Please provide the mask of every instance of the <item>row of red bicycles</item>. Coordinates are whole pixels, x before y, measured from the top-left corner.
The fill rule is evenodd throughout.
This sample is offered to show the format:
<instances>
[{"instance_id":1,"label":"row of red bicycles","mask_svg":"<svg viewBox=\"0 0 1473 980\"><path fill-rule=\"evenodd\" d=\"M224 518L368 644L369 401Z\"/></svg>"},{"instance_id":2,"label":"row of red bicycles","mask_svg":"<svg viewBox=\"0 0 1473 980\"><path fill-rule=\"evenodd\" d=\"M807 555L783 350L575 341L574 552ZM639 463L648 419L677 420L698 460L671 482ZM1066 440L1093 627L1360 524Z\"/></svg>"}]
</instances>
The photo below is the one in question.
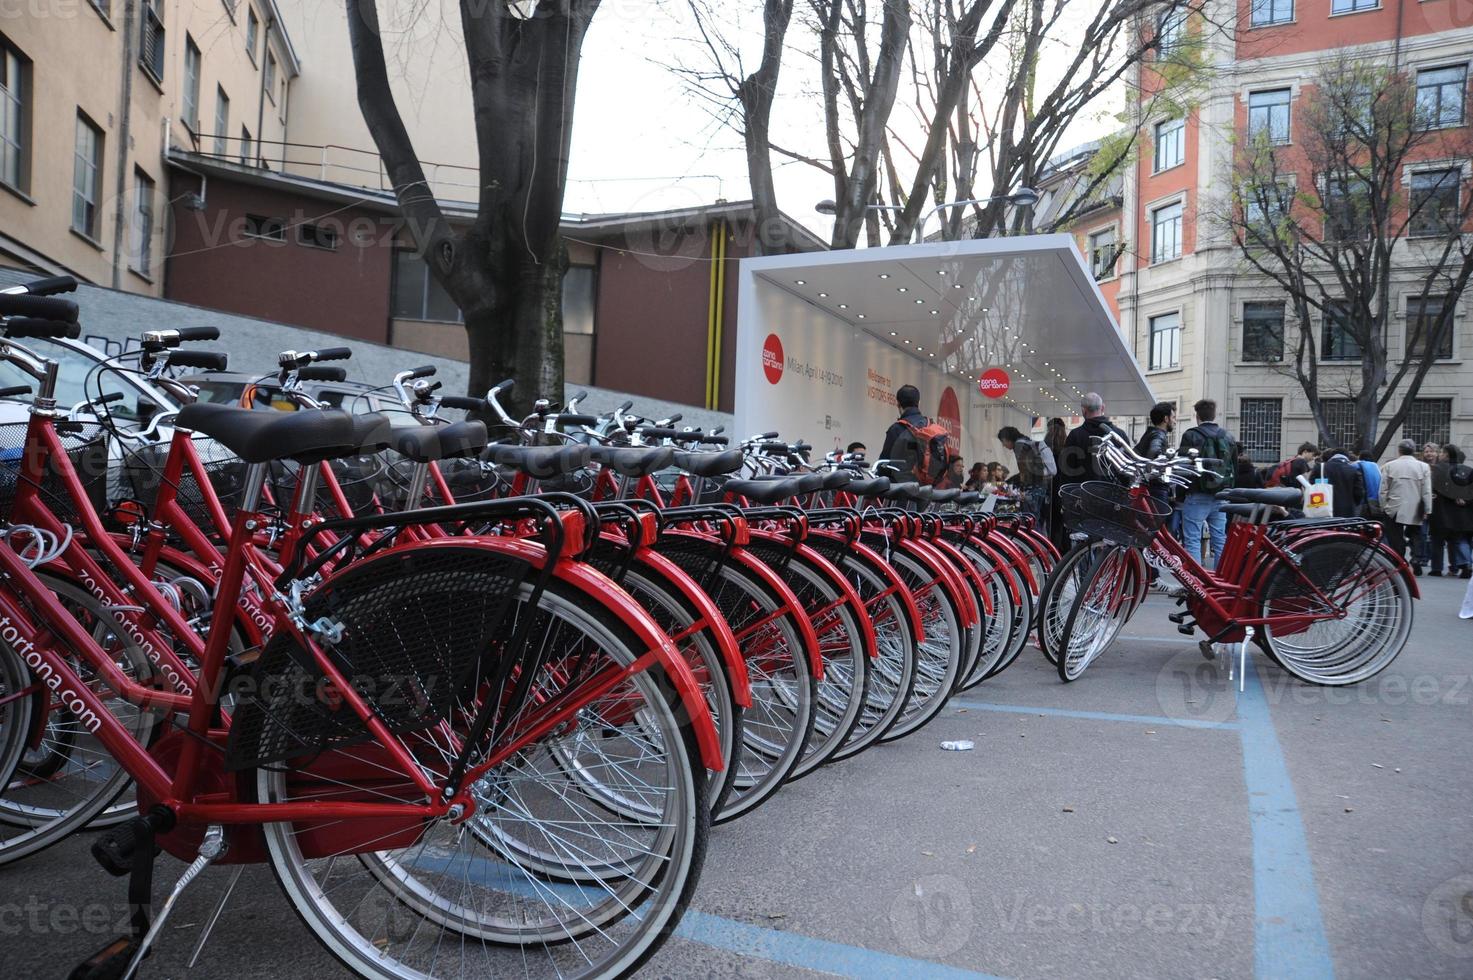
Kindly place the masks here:
<instances>
[{"instance_id":1,"label":"row of red bicycles","mask_svg":"<svg viewBox=\"0 0 1473 980\"><path fill-rule=\"evenodd\" d=\"M105 370L137 372L182 407L130 428L110 416L107 394L69 410L55 404L57 366L22 341L78 335L77 310L54 279L0 298L0 357L35 380L0 396L31 398L30 419L0 436L0 864L16 862L85 829L101 867L127 880L132 930L76 968L74 978L136 976L181 893L210 865L268 865L309 931L361 977L614 976L632 972L673 932L695 890L710 830L769 801L786 783L926 726L954 695L1005 669L1021 653L1056 553L1026 517L982 513L978 496L890 481L857 457L808 462L809 448L767 433L741 441L628 416L629 405L600 417L539 403L527 419L508 419L497 400L441 396L428 367L394 377L401 412L359 412L324 406L308 392L311 380L340 380L345 349L283 353L269 382L275 406L202 402L180 369L224 368L225 355L188 346L218 338L213 329L151 331ZM160 850L189 864L158 904L152 873ZM227 887L205 933L229 910Z\"/></svg>"}]
</instances>

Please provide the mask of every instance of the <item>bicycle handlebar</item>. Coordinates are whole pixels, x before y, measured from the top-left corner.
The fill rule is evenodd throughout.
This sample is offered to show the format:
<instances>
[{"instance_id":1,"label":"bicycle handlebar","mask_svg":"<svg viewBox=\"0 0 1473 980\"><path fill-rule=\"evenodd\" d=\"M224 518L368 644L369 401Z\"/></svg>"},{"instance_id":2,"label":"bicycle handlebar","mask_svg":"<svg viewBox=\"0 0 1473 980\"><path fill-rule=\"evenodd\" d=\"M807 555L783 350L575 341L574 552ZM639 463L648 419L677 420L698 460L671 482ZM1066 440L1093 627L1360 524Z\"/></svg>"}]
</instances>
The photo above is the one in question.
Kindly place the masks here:
<instances>
[{"instance_id":1,"label":"bicycle handlebar","mask_svg":"<svg viewBox=\"0 0 1473 980\"><path fill-rule=\"evenodd\" d=\"M228 366L228 356L225 352L188 350L170 352L169 363L173 366L190 367L210 371L225 371Z\"/></svg>"},{"instance_id":2,"label":"bicycle handlebar","mask_svg":"<svg viewBox=\"0 0 1473 980\"><path fill-rule=\"evenodd\" d=\"M335 382L344 382L347 377L346 369L336 366L328 366L308 365L298 370L298 378L302 381Z\"/></svg>"},{"instance_id":3,"label":"bicycle handlebar","mask_svg":"<svg viewBox=\"0 0 1473 980\"><path fill-rule=\"evenodd\" d=\"M65 323L75 323L78 319L78 305L73 301L49 297L24 294L0 294L0 316L13 318L57 321Z\"/></svg>"},{"instance_id":4,"label":"bicycle handlebar","mask_svg":"<svg viewBox=\"0 0 1473 980\"><path fill-rule=\"evenodd\" d=\"M43 296L75 291L79 283L71 276L64 275L60 276L42 278L31 282L0 290L0 294Z\"/></svg>"},{"instance_id":5,"label":"bicycle handlebar","mask_svg":"<svg viewBox=\"0 0 1473 980\"><path fill-rule=\"evenodd\" d=\"M0 388L0 398L7 398L28 395L33 391L30 385L17 385L3 388Z\"/></svg>"}]
</instances>

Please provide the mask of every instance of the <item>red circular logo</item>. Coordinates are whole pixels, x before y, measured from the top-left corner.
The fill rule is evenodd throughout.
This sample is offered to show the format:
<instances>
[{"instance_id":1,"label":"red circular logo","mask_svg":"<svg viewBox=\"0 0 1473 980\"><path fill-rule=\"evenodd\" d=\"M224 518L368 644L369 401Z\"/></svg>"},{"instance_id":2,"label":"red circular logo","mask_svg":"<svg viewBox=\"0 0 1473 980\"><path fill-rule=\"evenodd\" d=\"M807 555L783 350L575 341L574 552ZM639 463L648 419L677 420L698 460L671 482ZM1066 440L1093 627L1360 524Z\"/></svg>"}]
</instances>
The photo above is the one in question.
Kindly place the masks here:
<instances>
[{"instance_id":1,"label":"red circular logo","mask_svg":"<svg viewBox=\"0 0 1473 980\"><path fill-rule=\"evenodd\" d=\"M978 390L985 397L996 399L1006 395L1010 386L1010 378L1007 372L1000 368L991 368L984 372L978 380Z\"/></svg>"},{"instance_id":2,"label":"red circular logo","mask_svg":"<svg viewBox=\"0 0 1473 980\"><path fill-rule=\"evenodd\" d=\"M958 397L954 389L948 385L943 392L938 406L937 421L945 427L952 439L959 441L961 436L961 414Z\"/></svg>"},{"instance_id":3,"label":"red circular logo","mask_svg":"<svg viewBox=\"0 0 1473 980\"><path fill-rule=\"evenodd\" d=\"M762 369L770 384L777 384L782 376L784 365L784 352L780 338L773 332L765 340L762 351Z\"/></svg>"}]
</instances>

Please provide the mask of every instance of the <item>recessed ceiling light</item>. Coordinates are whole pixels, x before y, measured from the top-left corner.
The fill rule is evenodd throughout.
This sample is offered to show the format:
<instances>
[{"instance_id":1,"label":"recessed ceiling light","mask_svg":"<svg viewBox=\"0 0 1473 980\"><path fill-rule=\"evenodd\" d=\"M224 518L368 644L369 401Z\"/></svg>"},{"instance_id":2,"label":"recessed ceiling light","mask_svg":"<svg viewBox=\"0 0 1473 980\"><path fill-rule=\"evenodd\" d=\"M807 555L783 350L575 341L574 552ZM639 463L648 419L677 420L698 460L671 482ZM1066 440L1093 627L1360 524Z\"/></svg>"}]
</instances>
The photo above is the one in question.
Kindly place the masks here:
<instances>
[{"instance_id":1,"label":"recessed ceiling light","mask_svg":"<svg viewBox=\"0 0 1473 980\"><path fill-rule=\"evenodd\" d=\"M922 305L924 304L924 300L919 298L914 301L917 305Z\"/></svg>"},{"instance_id":2,"label":"recessed ceiling light","mask_svg":"<svg viewBox=\"0 0 1473 980\"><path fill-rule=\"evenodd\" d=\"M882 280L886 280L890 278L889 274L883 273L878 274L878 278Z\"/></svg>"},{"instance_id":3,"label":"recessed ceiling light","mask_svg":"<svg viewBox=\"0 0 1473 980\"><path fill-rule=\"evenodd\" d=\"M953 286L954 289L959 289L963 288L961 283L954 283Z\"/></svg>"},{"instance_id":4,"label":"recessed ceiling light","mask_svg":"<svg viewBox=\"0 0 1473 980\"><path fill-rule=\"evenodd\" d=\"M939 315L939 311L934 309L929 311L931 315Z\"/></svg>"},{"instance_id":5,"label":"recessed ceiling light","mask_svg":"<svg viewBox=\"0 0 1473 980\"><path fill-rule=\"evenodd\" d=\"M821 298L827 298L828 296L829 295L825 292L821 292L817 294Z\"/></svg>"},{"instance_id":6,"label":"recessed ceiling light","mask_svg":"<svg viewBox=\"0 0 1473 980\"><path fill-rule=\"evenodd\" d=\"M938 270L938 274L942 276L943 276L947 275L947 271L943 269L942 270Z\"/></svg>"},{"instance_id":7,"label":"recessed ceiling light","mask_svg":"<svg viewBox=\"0 0 1473 980\"><path fill-rule=\"evenodd\" d=\"M916 346L916 350L919 351L924 350L923 346L918 344L914 346Z\"/></svg>"},{"instance_id":8,"label":"recessed ceiling light","mask_svg":"<svg viewBox=\"0 0 1473 980\"><path fill-rule=\"evenodd\" d=\"M897 292L904 293L908 291L907 287L901 286L902 287L897 287Z\"/></svg>"},{"instance_id":9,"label":"recessed ceiling light","mask_svg":"<svg viewBox=\"0 0 1473 980\"><path fill-rule=\"evenodd\" d=\"M894 337L898 334L894 331L890 331L890 336Z\"/></svg>"},{"instance_id":10,"label":"recessed ceiling light","mask_svg":"<svg viewBox=\"0 0 1473 980\"><path fill-rule=\"evenodd\" d=\"M838 308L841 309L848 309L848 304L844 304L840 303L842 304L838 304Z\"/></svg>"},{"instance_id":11,"label":"recessed ceiling light","mask_svg":"<svg viewBox=\"0 0 1473 980\"><path fill-rule=\"evenodd\" d=\"M909 346L912 342L908 340L910 339L903 339L903 342Z\"/></svg>"},{"instance_id":12,"label":"recessed ceiling light","mask_svg":"<svg viewBox=\"0 0 1473 980\"><path fill-rule=\"evenodd\" d=\"M801 286L806 285L806 281L802 280L796 280L794 284Z\"/></svg>"},{"instance_id":13,"label":"recessed ceiling light","mask_svg":"<svg viewBox=\"0 0 1473 980\"><path fill-rule=\"evenodd\" d=\"M861 313L856 315L858 319L864 319L865 315Z\"/></svg>"}]
</instances>

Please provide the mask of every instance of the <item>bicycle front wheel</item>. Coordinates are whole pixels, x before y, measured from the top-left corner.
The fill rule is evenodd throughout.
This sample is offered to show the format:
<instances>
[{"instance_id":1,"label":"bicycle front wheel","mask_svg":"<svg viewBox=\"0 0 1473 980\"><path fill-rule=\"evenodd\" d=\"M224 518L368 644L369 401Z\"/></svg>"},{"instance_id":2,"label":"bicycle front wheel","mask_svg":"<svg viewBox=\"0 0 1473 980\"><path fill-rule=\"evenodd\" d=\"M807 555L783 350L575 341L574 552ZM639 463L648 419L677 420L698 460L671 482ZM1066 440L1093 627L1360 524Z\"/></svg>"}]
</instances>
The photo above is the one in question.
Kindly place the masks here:
<instances>
[{"instance_id":1,"label":"bicycle front wheel","mask_svg":"<svg viewBox=\"0 0 1473 980\"><path fill-rule=\"evenodd\" d=\"M582 702L578 679L633 666L643 651L625 627L588 597L554 582L530 609L531 586L523 585L515 618L535 617L527 634L536 650L506 652L543 665L530 685L529 705L577 702L576 718L516 752L475 784L478 810L463 826L441 819L395 834L394 847L378 850L384 830L339 820L335 825L277 823L264 826L269 863L307 928L352 971L367 978L601 977L628 974L656 950L679 922L696 884L709 830L706 778L680 698L659 666L636 668L612 688ZM342 775L360 762L363 799L408 798L402 783L386 787L375 744L331 752L330 774L314 780L315 766L259 768L253 781L258 802L341 800L354 788ZM403 740L431 770L444 766L444 732L437 728Z\"/></svg>"},{"instance_id":2,"label":"bicycle front wheel","mask_svg":"<svg viewBox=\"0 0 1473 980\"><path fill-rule=\"evenodd\" d=\"M1078 679L1089 665L1111 644L1135 609L1139 576L1134 552L1128 548L1113 546L1095 563L1092 571L1073 601L1065 627L1059 638L1057 669L1061 680L1068 682Z\"/></svg>"}]
</instances>

